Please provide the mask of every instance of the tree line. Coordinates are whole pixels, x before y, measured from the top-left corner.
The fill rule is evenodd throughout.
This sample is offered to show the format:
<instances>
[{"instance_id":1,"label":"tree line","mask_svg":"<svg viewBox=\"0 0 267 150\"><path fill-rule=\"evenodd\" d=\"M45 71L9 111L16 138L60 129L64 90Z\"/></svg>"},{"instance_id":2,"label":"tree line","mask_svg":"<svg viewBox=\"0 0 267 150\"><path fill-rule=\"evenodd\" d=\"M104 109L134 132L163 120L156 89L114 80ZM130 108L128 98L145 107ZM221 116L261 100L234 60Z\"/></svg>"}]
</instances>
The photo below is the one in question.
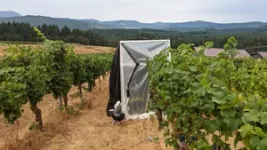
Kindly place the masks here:
<instances>
[{"instance_id":1,"label":"tree line","mask_svg":"<svg viewBox=\"0 0 267 150\"><path fill-rule=\"evenodd\" d=\"M183 43L194 43L196 47L203 44L207 41L213 41L216 48L222 48L227 39L232 36L236 37L238 44L237 48L243 48L263 46L267 46L267 28L261 28L258 30L249 30L233 29L227 30L207 29L203 31L193 31L187 32L173 31L169 31L149 29L94 29L86 30L76 29L72 29L66 26L60 28L55 25L50 25L42 24L44 25L36 27L49 39L52 40L61 40L68 43L77 43L86 45L90 45L107 46L116 47L120 40L140 40L147 39L145 40L160 39L170 39L171 41L172 48L177 48L177 46ZM28 23L23 23L10 22L6 23L0 23L0 41L15 41L32 42L36 42L41 41L38 37L34 31L32 26Z\"/></svg>"},{"instance_id":2,"label":"tree line","mask_svg":"<svg viewBox=\"0 0 267 150\"><path fill-rule=\"evenodd\" d=\"M106 41L107 41L107 45L112 46L116 46L119 40L132 39L170 39L171 41L172 48L177 48L177 46L183 43L194 43L195 46L199 46L203 45L207 41L214 41L214 47L218 48L222 48L226 42L228 38L233 36L237 39L238 43L237 48L242 48L242 49L246 48L263 46L267 46L267 30L243 30L237 29L225 30L207 29L204 31L193 31L189 32L169 31L158 30L146 29L127 29L129 30L121 29L112 29L108 30L97 30L93 31L103 36L104 36Z\"/></svg>"},{"instance_id":3,"label":"tree line","mask_svg":"<svg viewBox=\"0 0 267 150\"><path fill-rule=\"evenodd\" d=\"M44 24L41 26L36 27L49 39L52 40L61 40L68 43L77 43L87 45L105 45L105 43L104 38L95 33L90 30L85 31L78 29L71 29L66 26L62 27L64 28L59 28L58 26L54 25L48 25ZM34 30L34 27L27 23L7 22L9 23L1 23L0 26L0 41L10 41L29 42L41 42L41 40Z\"/></svg>"}]
</instances>

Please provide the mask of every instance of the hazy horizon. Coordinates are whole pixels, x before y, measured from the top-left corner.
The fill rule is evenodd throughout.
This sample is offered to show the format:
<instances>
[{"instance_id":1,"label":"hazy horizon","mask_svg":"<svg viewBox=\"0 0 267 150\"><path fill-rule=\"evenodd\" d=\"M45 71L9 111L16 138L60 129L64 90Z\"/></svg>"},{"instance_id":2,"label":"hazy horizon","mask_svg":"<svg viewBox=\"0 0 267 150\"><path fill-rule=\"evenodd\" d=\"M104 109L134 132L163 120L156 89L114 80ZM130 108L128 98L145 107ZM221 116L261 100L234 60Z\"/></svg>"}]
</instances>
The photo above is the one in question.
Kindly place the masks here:
<instances>
[{"instance_id":1,"label":"hazy horizon","mask_svg":"<svg viewBox=\"0 0 267 150\"><path fill-rule=\"evenodd\" d=\"M134 20L145 23L164 22L176 22L199 21L204 21L220 23L230 23L255 22L267 22L267 18L265 16L267 13L266 5L267 7L267 1L261 0L237 0L233 1L229 0L204 0L200 1L196 0L145 0L147 1L139 0L101 0L103 1L95 0L41 0L37 1L33 0L10 0L8 1L3 1L0 6L0 10L4 11L8 11L8 10L17 12L23 15L38 15L59 18L82 19L94 19L102 21L127 20Z\"/></svg>"}]
</instances>

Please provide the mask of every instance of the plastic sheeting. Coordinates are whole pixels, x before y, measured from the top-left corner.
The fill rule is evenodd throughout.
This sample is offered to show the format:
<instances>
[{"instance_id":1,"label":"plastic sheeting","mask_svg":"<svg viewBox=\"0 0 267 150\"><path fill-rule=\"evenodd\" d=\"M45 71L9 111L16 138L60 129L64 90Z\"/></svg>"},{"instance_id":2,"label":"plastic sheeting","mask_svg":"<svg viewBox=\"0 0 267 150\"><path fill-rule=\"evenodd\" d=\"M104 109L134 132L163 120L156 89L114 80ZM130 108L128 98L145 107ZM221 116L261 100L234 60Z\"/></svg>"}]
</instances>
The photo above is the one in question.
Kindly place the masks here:
<instances>
[{"instance_id":1,"label":"plastic sheeting","mask_svg":"<svg viewBox=\"0 0 267 150\"><path fill-rule=\"evenodd\" d=\"M122 112L124 112L126 116L126 119L131 119L144 118L145 114L152 114L150 113L146 113L147 106L149 98L148 85L148 74L146 64L146 59L152 59L156 55L166 48L170 47L170 40L143 40L139 41L120 41L120 74L121 88L121 92Z\"/></svg>"}]
</instances>

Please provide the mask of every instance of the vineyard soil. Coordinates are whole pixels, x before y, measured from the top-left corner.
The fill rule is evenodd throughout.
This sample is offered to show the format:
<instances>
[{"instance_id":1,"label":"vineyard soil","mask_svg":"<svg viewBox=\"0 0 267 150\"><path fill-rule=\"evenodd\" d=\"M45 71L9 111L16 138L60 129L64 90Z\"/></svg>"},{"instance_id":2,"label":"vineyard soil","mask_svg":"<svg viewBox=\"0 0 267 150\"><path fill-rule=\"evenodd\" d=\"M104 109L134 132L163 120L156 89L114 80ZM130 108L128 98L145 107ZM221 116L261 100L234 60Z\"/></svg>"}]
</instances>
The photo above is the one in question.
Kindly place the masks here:
<instances>
[{"instance_id":1,"label":"vineyard soil","mask_svg":"<svg viewBox=\"0 0 267 150\"><path fill-rule=\"evenodd\" d=\"M44 123L44 131L40 132L34 131L30 132L28 128L32 121L33 115L27 105L24 107L25 111L23 115L16 124L12 126L3 124L3 118L0 119L0 149L25 149L29 150L31 149L38 150L36 149L49 150L58 150L60 149L69 150L73 149L78 150L95 150L95 149L99 150L103 149L108 150L117 149L115 150L130 149L138 150L137 149L157 150L166 149L163 140L159 142L152 142L146 141L148 136L157 136L162 140L162 134L158 132L156 120L152 119L148 120L130 121L124 122L120 125L111 125L112 120L106 116L105 109L108 98L108 77L107 77L99 83L97 80L97 87L93 92L85 94L85 97L91 100L92 104L91 108L86 109L82 111L76 116L60 114L56 109L56 101L49 95L45 96L44 101L39 105L42 110ZM79 101L78 99L70 99L70 105ZM77 88L72 88L70 94L77 92Z\"/></svg>"},{"instance_id":2,"label":"vineyard soil","mask_svg":"<svg viewBox=\"0 0 267 150\"><path fill-rule=\"evenodd\" d=\"M4 55L4 50L6 47L5 46L1 46L0 44L0 57Z\"/></svg>"},{"instance_id":3,"label":"vineyard soil","mask_svg":"<svg viewBox=\"0 0 267 150\"><path fill-rule=\"evenodd\" d=\"M77 45L76 46L75 44L74 52L78 53L76 54L80 54L95 53L110 53L115 51L115 48L110 47L94 46Z\"/></svg>"}]
</instances>

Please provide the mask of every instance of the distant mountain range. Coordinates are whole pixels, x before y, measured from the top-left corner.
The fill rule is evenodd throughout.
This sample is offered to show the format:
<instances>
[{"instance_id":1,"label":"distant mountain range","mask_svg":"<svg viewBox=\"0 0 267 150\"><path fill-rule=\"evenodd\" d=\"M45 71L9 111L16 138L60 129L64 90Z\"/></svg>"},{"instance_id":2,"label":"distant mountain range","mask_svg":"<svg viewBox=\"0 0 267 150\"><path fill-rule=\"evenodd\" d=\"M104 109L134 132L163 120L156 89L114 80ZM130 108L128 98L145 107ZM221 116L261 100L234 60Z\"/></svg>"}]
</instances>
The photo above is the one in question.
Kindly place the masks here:
<instances>
[{"instance_id":1,"label":"distant mountain range","mask_svg":"<svg viewBox=\"0 0 267 150\"><path fill-rule=\"evenodd\" d=\"M12 11L0 11L0 18L14 17L22 16L18 13L13 11Z\"/></svg>"},{"instance_id":2,"label":"distant mountain range","mask_svg":"<svg viewBox=\"0 0 267 150\"><path fill-rule=\"evenodd\" d=\"M88 29L115 29L113 28L120 29L140 29L144 28L151 29L167 30L184 31L199 31L207 29L236 29L234 28L243 29L254 29L263 27L267 27L267 23L261 22L257 22L235 23L218 23L202 21L195 21L175 23L165 23L161 22L149 23L143 23L133 20L127 20L105 21L101 21L93 19L87 19L83 20L64 18L55 18L43 16L35 16L31 15L23 16L13 11L0 11L0 22L26 22L32 25L36 26L44 24L52 24L57 25L60 27L67 26L71 28Z\"/></svg>"}]
</instances>

